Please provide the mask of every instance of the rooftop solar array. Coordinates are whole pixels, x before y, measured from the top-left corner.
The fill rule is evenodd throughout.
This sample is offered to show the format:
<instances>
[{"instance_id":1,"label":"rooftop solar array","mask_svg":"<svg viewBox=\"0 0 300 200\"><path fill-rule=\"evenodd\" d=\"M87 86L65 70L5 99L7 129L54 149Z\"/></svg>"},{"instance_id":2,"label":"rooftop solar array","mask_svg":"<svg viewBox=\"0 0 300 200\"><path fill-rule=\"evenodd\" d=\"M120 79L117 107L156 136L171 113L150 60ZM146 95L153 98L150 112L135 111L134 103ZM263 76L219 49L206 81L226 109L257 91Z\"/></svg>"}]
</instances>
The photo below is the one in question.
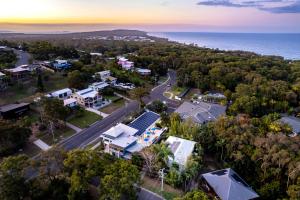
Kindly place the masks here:
<instances>
[{"instance_id":1,"label":"rooftop solar array","mask_svg":"<svg viewBox=\"0 0 300 200\"><path fill-rule=\"evenodd\" d=\"M135 135L139 136L145 132L148 127L149 127L156 121L160 118L160 117L161 116L156 113L149 111L144 113L139 117L129 124L129 126L138 130L138 131Z\"/></svg>"}]
</instances>

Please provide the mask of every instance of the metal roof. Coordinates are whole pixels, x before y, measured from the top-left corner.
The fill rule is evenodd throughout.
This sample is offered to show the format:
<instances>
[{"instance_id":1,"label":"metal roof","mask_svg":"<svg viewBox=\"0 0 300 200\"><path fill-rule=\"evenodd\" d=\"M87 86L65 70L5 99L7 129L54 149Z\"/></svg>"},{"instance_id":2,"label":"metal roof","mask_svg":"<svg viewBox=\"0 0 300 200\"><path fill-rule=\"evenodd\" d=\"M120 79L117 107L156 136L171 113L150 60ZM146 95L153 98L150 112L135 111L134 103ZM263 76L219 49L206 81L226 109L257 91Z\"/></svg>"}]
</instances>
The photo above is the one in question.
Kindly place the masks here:
<instances>
[{"instance_id":1,"label":"metal roof","mask_svg":"<svg viewBox=\"0 0 300 200\"><path fill-rule=\"evenodd\" d=\"M97 96L98 94L98 92L93 90L94 89L88 88L87 89L81 90L75 93L77 94L83 98L93 98Z\"/></svg>"},{"instance_id":2,"label":"metal roof","mask_svg":"<svg viewBox=\"0 0 300 200\"><path fill-rule=\"evenodd\" d=\"M160 117L160 115L151 111L150 111L143 113L143 114L133 121L127 126L129 126L138 130L138 132L134 135L138 135L138 136L144 133L148 127L149 127L157 121Z\"/></svg>"},{"instance_id":3,"label":"metal roof","mask_svg":"<svg viewBox=\"0 0 300 200\"><path fill-rule=\"evenodd\" d=\"M20 108L24 106L28 106L30 104L28 103L21 103L17 104L11 104L5 105L0 107L0 112L5 112L19 108Z\"/></svg>"},{"instance_id":4,"label":"metal roof","mask_svg":"<svg viewBox=\"0 0 300 200\"><path fill-rule=\"evenodd\" d=\"M172 136L170 136L166 141L166 143L170 145L169 147L174 155L174 159L170 159L180 165L185 166L186 163L189 157L190 156L191 156L195 146L196 142L180 138Z\"/></svg>"},{"instance_id":5,"label":"metal roof","mask_svg":"<svg viewBox=\"0 0 300 200\"><path fill-rule=\"evenodd\" d=\"M66 93L71 94L72 92L72 90L68 88L63 88L65 89L58 90L51 93L52 96L60 96L58 95Z\"/></svg>"},{"instance_id":6,"label":"metal roof","mask_svg":"<svg viewBox=\"0 0 300 200\"><path fill-rule=\"evenodd\" d=\"M294 133L299 134L300 134L300 119L292 116L285 116L287 117L282 117L280 120L280 121L289 125L292 127Z\"/></svg>"},{"instance_id":7,"label":"metal roof","mask_svg":"<svg viewBox=\"0 0 300 200\"><path fill-rule=\"evenodd\" d=\"M259 196L234 170L233 170L229 168L212 172L204 174L202 174L202 176L219 197L223 200L246 200L258 198Z\"/></svg>"}]
</instances>

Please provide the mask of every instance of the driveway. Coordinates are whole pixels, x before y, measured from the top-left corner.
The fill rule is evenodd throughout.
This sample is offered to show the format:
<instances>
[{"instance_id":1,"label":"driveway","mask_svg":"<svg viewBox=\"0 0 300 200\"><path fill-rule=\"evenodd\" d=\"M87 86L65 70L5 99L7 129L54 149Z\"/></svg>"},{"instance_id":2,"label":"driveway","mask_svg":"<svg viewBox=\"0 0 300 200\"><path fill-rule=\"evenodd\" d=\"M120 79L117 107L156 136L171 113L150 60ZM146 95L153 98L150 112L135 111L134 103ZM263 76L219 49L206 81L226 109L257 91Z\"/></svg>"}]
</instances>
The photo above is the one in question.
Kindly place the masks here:
<instances>
[{"instance_id":1,"label":"driveway","mask_svg":"<svg viewBox=\"0 0 300 200\"><path fill-rule=\"evenodd\" d=\"M28 65L29 63L29 61L31 57L29 53L22 51L14 49L12 49L17 56L18 60L15 65L16 67L22 65Z\"/></svg>"}]
</instances>

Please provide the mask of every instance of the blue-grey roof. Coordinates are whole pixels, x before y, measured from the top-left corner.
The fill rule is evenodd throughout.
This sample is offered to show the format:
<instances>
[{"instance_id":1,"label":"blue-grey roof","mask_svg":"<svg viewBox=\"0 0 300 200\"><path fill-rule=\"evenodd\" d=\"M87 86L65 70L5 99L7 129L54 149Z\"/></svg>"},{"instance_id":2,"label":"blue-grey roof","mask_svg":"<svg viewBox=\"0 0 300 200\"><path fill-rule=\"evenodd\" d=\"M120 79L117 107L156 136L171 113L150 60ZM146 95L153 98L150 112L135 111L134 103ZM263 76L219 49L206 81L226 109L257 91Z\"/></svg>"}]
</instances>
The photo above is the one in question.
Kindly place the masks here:
<instances>
[{"instance_id":1,"label":"blue-grey roof","mask_svg":"<svg viewBox=\"0 0 300 200\"><path fill-rule=\"evenodd\" d=\"M292 116L284 116L286 117L282 117L280 120L280 121L289 125L292 127L294 133L299 134L300 134L300 119Z\"/></svg>"},{"instance_id":2,"label":"blue-grey roof","mask_svg":"<svg viewBox=\"0 0 300 200\"><path fill-rule=\"evenodd\" d=\"M226 109L226 107L218 104L199 102L198 104L189 102L185 102L178 108L177 108L175 112L179 113L179 114L184 120L190 118L196 123L202 124L210 121L214 121L219 117L222 115L225 115Z\"/></svg>"},{"instance_id":3,"label":"blue-grey roof","mask_svg":"<svg viewBox=\"0 0 300 200\"><path fill-rule=\"evenodd\" d=\"M151 111L150 111L143 113L143 114L133 121L127 126L129 126L138 130L138 132L134 135L138 135L138 136L144 133L147 128L157 121L160 117L160 115Z\"/></svg>"},{"instance_id":4,"label":"blue-grey roof","mask_svg":"<svg viewBox=\"0 0 300 200\"><path fill-rule=\"evenodd\" d=\"M246 200L258 198L259 196L234 170L233 170L229 168L212 172L204 174L202 176L206 181L209 185L222 200Z\"/></svg>"}]
</instances>

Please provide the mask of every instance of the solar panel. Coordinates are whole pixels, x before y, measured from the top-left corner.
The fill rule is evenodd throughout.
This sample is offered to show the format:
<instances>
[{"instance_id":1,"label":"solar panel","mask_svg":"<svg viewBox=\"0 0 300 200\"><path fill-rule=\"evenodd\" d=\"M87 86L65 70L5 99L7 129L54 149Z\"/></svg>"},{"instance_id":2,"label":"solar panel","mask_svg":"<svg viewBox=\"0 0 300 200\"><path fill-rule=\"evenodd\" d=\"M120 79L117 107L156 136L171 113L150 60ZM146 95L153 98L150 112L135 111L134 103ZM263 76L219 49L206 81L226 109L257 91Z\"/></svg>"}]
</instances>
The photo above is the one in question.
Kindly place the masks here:
<instances>
[{"instance_id":1,"label":"solar panel","mask_svg":"<svg viewBox=\"0 0 300 200\"><path fill-rule=\"evenodd\" d=\"M129 124L129 126L138 130L138 132L134 135L138 135L139 136L144 133L147 128L160 118L161 117L157 114L153 112L146 112L143 114L135 120Z\"/></svg>"},{"instance_id":2,"label":"solar panel","mask_svg":"<svg viewBox=\"0 0 300 200\"><path fill-rule=\"evenodd\" d=\"M222 176L228 173L226 169L224 170L220 170L210 173L214 175Z\"/></svg>"},{"instance_id":3,"label":"solar panel","mask_svg":"<svg viewBox=\"0 0 300 200\"><path fill-rule=\"evenodd\" d=\"M80 94L83 95L84 95L89 93L93 91L94 90L89 90Z\"/></svg>"},{"instance_id":4,"label":"solar panel","mask_svg":"<svg viewBox=\"0 0 300 200\"><path fill-rule=\"evenodd\" d=\"M232 174L231 177L238 182L242 184L246 187L250 187L246 184L248 183L244 183L246 182L242 179L236 174Z\"/></svg>"}]
</instances>

